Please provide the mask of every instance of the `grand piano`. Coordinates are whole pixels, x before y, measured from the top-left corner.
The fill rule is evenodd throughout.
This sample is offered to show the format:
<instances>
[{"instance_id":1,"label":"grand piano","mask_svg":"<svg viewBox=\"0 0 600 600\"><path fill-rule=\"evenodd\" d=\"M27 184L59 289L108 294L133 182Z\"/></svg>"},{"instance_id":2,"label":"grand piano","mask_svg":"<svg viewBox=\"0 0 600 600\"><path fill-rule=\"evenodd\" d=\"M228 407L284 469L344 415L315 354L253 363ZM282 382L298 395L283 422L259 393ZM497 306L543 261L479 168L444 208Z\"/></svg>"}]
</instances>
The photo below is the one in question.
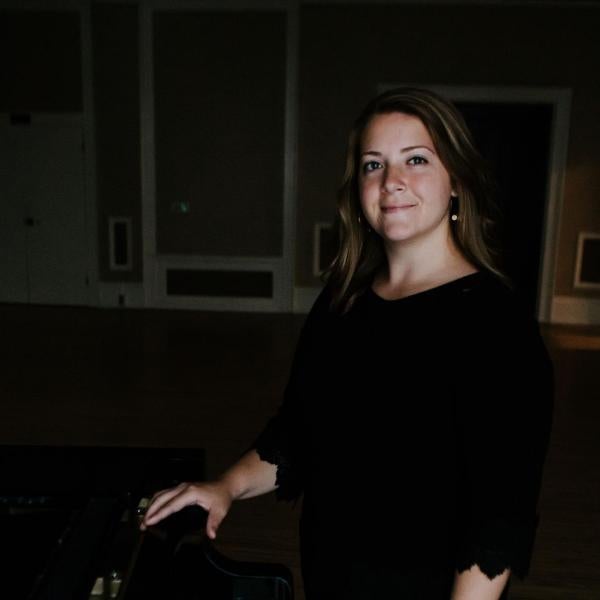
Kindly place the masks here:
<instances>
[{"instance_id":1,"label":"grand piano","mask_svg":"<svg viewBox=\"0 0 600 600\"><path fill-rule=\"evenodd\" d=\"M188 507L144 532L139 531L139 523L148 500L156 490L172 486L182 481L202 481L205 473L205 457L202 449L180 449L14 446L0 446L0 525L3 536L4 557L1 562L0 598L15 600L226 600L293 600L293 580L291 571L282 564L234 561L219 553L205 534L206 512L199 507Z\"/></svg>"}]
</instances>

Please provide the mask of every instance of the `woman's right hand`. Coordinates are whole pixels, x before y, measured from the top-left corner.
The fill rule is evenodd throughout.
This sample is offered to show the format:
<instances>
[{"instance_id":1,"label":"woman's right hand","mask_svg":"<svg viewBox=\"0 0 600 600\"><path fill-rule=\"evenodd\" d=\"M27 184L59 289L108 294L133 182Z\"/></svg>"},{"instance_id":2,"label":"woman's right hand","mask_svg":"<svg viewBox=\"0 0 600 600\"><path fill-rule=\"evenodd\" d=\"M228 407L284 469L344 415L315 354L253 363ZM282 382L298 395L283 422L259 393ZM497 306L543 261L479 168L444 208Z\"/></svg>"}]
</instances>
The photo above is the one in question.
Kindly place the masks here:
<instances>
[{"instance_id":1,"label":"woman's right hand","mask_svg":"<svg viewBox=\"0 0 600 600\"><path fill-rule=\"evenodd\" d=\"M209 482L185 482L171 488L158 492L152 497L139 528L143 531L149 526L154 525L163 519L187 506L194 505L202 506L208 513L206 528L206 532L209 538L215 539L217 530L230 508L233 501L231 493L223 481L211 481Z\"/></svg>"}]
</instances>

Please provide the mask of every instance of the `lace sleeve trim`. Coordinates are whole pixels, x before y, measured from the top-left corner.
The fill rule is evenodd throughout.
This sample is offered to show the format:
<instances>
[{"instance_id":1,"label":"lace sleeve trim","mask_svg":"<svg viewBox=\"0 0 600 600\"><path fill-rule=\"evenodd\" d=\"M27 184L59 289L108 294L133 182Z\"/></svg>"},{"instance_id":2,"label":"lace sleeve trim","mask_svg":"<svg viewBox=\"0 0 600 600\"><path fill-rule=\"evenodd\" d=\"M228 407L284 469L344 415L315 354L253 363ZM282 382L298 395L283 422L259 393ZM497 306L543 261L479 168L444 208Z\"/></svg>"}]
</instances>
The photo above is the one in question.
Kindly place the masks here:
<instances>
[{"instance_id":1,"label":"lace sleeve trim","mask_svg":"<svg viewBox=\"0 0 600 600\"><path fill-rule=\"evenodd\" d=\"M522 580L528 575L534 540L540 516L536 516L527 521L515 521L508 519L498 519L487 523L476 530L470 532L465 540L461 544L457 553L455 565L459 573L469 569L476 564L479 568L488 578L492 579L503 572L507 568Z\"/></svg>"},{"instance_id":2,"label":"lace sleeve trim","mask_svg":"<svg viewBox=\"0 0 600 600\"><path fill-rule=\"evenodd\" d=\"M286 455L277 448L256 445L255 448L261 460L277 465L276 478L276 486L275 495L278 501L294 501L294 507L303 491L303 485L300 477L293 465Z\"/></svg>"},{"instance_id":3,"label":"lace sleeve trim","mask_svg":"<svg viewBox=\"0 0 600 600\"><path fill-rule=\"evenodd\" d=\"M475 565L479 566L480 571L486 575L490 580L501 574L508 568L523 580L528 571L515 565L503 555L484 548L472 547L458 558L456 562L456 570L460 573L470 569Z\"/></svg>"}]
</instances>

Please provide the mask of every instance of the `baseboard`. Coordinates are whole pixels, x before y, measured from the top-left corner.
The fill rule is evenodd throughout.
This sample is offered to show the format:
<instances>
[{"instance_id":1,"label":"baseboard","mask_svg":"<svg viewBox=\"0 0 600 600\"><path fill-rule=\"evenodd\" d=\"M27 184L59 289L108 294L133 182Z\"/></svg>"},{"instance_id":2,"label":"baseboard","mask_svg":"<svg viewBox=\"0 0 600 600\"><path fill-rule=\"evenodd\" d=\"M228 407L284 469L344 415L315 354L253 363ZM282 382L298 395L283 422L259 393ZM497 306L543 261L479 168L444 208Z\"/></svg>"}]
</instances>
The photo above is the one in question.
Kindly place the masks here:
<instances>
[{"instance_id":1,"label":"baseboard","mask_svg":"<svg viewBox=\"0 0 600 600\"><path fill-rule=\"evenodd\" d=\"M133 282L98 282L98 307L105 307L144 308L145 304L144 295L144 291L142 283Z\"/></svg>"},{"instance_id":2,"label":"baseboard","mask_svg":"<svg viewBox=\"0 0 600 600\"><path fill-rule=\"evenodd\" d=\"M591 298L567 296L555 296L552 303L551 320L552 323L591 325L600 325L600 299L596 298Z\"/></svg>"}]
</instances>

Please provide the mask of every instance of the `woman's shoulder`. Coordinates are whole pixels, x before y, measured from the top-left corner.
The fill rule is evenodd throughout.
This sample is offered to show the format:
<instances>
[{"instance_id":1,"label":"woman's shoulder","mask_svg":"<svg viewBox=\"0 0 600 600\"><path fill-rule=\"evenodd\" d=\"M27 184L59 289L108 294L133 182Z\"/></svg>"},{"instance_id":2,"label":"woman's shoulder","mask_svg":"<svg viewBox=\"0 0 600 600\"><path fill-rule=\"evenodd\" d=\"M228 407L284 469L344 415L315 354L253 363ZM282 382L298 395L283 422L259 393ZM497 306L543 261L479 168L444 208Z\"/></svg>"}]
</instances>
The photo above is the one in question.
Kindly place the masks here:
<instances>
[{"instance_id":1,"label":"woman's shoulder","mask_svg":"<svg viewBox=\"0 0 600 600\"><path fill-rule=\"evenodd\" d=\"M305 337L322 336L325 332L329 330L332 320L331 304L332 296L332 287L330 283L326 282L316 295L308 312L306 315L302 329L305 334Z\"/></svg>"},{"instance_id":2,"label":"woman's shoulder","mask_svg":"<svg viewBox=\"0 0 600 600\"><path fill-rule=\"evenodd\" d=\"M341 314L340 307L337 302L339 299L339 290L336 282L331 277L325 280L315 299L309 312L309 317L321 320L321 319L336 320Z\"/></svg>"},{"instance_id":3,"label":"woman's shoulder","mask_svg":"<svg viewBox=\"0 0 600 600\"><path fill-rule=\"evenodd\" d=\"M528 313L523 297L516 288L512 287L492 271L482 269L478 273L476 278L470 280L469 285L463 286L461 295L465 308L471 313L480 317L496 317L507 316L514 317L519 315L523 317Z\"/></svg>"},{"instance_id":4,"label":"woman's shoulder","mask_svg":"<svg viewBox=\"0 0 600 600\"><path fill-rule=\"evenodd\" d=\"M475 296L479 299L509 298L514 295L514 290L497 274L487 269L481 268L470 281L469 290L475 292Z\"/></svg>"},{"instance_id":5,"label":"woman's shoulder","mask_svg":"<svg viewBox=\"0 0 600 600\"><path fill-rule=\"evenodd\" d=\"M514 346L520 342L526 344L540 337L539 322L523 295L517 289L506 284L500 277L489 271L485 271L463 291L457 309L457 326L461 332L462 341L467 344L485 345L506 343Z\"/></svg>"},{"instance_id":6,"label":"woman's shoulder","mask_svg":"<svg viewBox=\"0 0 600 600\"><path fill-rule=\"evenodd\" d=\"M308 314L309 317L322 317L330 312L330 308L333 290L332 282L326 281L317 294Z\"/></svg>"}]
</instances>

